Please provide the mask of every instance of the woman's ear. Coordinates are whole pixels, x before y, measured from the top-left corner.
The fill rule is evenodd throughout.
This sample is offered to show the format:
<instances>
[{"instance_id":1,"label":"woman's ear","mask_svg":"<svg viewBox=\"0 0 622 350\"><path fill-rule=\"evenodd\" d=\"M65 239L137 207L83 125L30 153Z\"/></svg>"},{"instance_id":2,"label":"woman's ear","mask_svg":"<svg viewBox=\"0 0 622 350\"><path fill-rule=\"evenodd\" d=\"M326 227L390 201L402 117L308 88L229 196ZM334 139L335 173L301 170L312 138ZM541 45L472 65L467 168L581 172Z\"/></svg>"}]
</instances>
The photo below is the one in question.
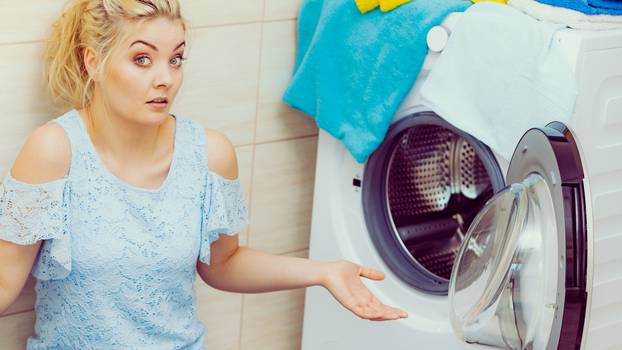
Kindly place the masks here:
<instances>
[{"instance_id":1,"label":"woman's ear","mask_svg":"<svg viewBox=\"0 0 622 350\"><path fill-rule=\"evenodd\" d=\"M97 72L98 64L98 60L96 55L93 49L89 47L84 49L83 60L84 58L84 65L90 79L95 82L98 82L99 78Z\"/></svg>"}]
</instances>

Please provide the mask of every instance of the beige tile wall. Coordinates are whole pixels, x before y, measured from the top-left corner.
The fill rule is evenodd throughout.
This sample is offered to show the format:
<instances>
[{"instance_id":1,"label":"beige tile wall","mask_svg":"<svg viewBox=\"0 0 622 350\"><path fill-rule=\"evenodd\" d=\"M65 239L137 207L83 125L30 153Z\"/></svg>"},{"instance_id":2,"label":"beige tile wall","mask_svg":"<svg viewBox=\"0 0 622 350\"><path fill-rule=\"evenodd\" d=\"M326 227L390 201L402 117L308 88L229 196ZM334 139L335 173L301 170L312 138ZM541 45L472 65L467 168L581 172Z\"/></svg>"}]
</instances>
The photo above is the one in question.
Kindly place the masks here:
<instances>
[{"instance_id":1,"label":"beige tile wall","mask_svg":"<svg viewBox=\"0 0 622 350\"><path fill-rule=\"evenodd\" d=\"M317 137L317 130L311 119L283 105L279 98L288 81L294 63L296 22L299 0L181 0L185 15L190 23L190 45L184 86L173 111L220 130L228 135L237 148L241 179L245 187L251 222L248 228L242 232L240 241L244 245L282 255L307 256ZM0 174L6 173L27 136L37 126L58 115L50 106L40 80L42 41L51 23L61 11L63 0L16 2L0 1L0 152ZM208 329L206 342L212 350L298 349L300 342L304 294L302 290L255 295L240 295L217 291L197 282L197 293L200 314ZM34 280L30 279L21 296L0 320L0 350L24 349L26 339L33 331Z\"/></svg>"}]
</instances>

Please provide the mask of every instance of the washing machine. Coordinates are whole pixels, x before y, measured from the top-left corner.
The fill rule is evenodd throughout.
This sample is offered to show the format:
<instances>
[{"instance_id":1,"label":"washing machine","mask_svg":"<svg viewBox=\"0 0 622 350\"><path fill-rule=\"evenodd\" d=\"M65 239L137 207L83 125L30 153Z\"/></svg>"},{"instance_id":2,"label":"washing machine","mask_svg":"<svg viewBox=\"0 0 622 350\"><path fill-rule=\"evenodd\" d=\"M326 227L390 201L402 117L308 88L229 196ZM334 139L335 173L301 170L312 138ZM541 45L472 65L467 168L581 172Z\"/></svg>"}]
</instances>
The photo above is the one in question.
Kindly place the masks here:
<instances>
[{"instance_id":1,"label":"washing machine","mask_svg":"<svg viewBox=\"0 0 622 350\"><path fill-rule=\"evenodd\" d=\"M419 91L439 54L430 51L416 82L395 116L383 143L362 165L355 161L340 142L321 130L319 135L309 258L313 260L348 260L386 272L385 281L364 281L370 290L384 303L407 311L410 317L396 321L374 322L358 318L338 304L324 288L308 288L305 301L302 350L489 349L493 347L516 349L622 349L622 31L581 31L568 29L557 32L555 39L564 49L579 87L573 116L565 125L554 120L525 131L511 159L506 159L475 138L439 117L421 98ZM442 24L449 32L461 15L453 13Z\"/></svg>"}]
</instances>

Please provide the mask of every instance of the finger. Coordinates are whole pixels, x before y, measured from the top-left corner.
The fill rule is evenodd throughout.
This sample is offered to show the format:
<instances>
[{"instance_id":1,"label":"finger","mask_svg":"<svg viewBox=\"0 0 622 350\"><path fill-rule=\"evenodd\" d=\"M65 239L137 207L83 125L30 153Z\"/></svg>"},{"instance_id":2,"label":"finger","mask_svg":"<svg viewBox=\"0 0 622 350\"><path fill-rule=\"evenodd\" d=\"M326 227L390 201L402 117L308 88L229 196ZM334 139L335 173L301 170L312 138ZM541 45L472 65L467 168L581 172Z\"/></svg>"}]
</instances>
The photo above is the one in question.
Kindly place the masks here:
<instances>
[{"instance_id":1,"label":"finger","mask_svg":"<svg viewBox=\"0 0 622 350\"><path fill-rule=\"evenodd\" d=\"M380 271L373 269L364 267L360 267L360 276L373 280L383 280L385 277L384 273Z\"/></svg>"},{"instance_id":2,"label":"finger","mask_svg":"<svg viewBox=\"0 0 622 350\"><path fill-rule=\"evenodd\" d=\"M382 315L383 315L388 319L394 319L405 318L408 316L407 313L402 310L387 305L381 304L375 307L380 310L381 310Z\"/></svg>"},{"instance_id":3,"label":"finger","mask_svg":"<svg viewBox=\"0 0 622 350\"><path fill-rule=\"evenodd\" d=\"M399 319L400 317L398 313L391 308L382 304L371 304L367 306L368 313L367 311L365 315L367 319L372 320L386 320Z\"/></svg>"},{"instance_id":4,"label":"finger","mask_svg":"<svg viewBox=\"0 0 622 350\"><path fill-rule=\"evenodd\" d=\"M400 318L404 318L408 316L408 314L404 311L398 308L397 308L380 303L377 307L387 314L394 314Z\"/></svg>"},{"instance_id":5,"label":"finger","mask_svg":"<svg viewBox=\"0 0 622 350\"><path fill-rule=\"evenodd\" d=\"M388 307L382 304L377 302L362 301L356 304L360 311L359 313L361 318L368 319L377 319L381 318L394 317L399 318L398 314Z\"/></svg>"},{"instance_id":6,"label":"finger","mask_svg":"<svg viewBox=\"0 0 622 350\"><path fill-rule=\"evenodd\" d=\"M387 308L380 312L380 314L373 318L369 319L373 321L378 321L395 320L400 319L400 317L397 313Z\"/></svg>"},{"instance_id":7,"label":"finger","mask_svg":"<svg viewBox=\"0 0 622 350\"><path fill-rule=\"evenodd\" d=\"M359 317L363 319L371 319L380 317L381 315L378 311L371 307L366 305L362 305L364 306L359 306L353 309L354 313Z\"/></svg>"},{"instance_id":8,"label":"finger","mask_svg":"<svg viewBox=\"0 0 622 350\"><path fill-rule=\"evenodd\" d=\"M406 318L408 317L408 313L398 308L387 306L386 307L388 308L400 318Z\"/></svg>"},{"instance_id":9,"label":"finger","mask_svg":"<svg viewBox=\"0 0 622 350\"><path fill-rule=\"evenodd\" d=\"M396 315L382 315L384 316L368 319L371 321L387 321L396 320L400 319L400 317Z\"/></svg>"},{"instance_id":10,"label":"finger","mask_svg":"<svg viewBox=\"0 0 622 350\"><path fill-rule=\"evenodd\" d=\"M358 301L352 303L353 308L350 308L356 315L363 319L366 319L374 321L391 320L395 320L407 317L407 313L397 308L391 307L381 302L366 288L356 295L356 300Z\"/></svg>"},{"instance_id":11,"label":"finger","mask_svg":"<svg viewBox=\"0 0 622 350\"><path fill-rule=\"evenodd\" d=\"M398 308L393 307L383 304L379 299L372 295L372 299L371 304L378 308L386 309L386 312L394 314L398 316L398 318L407 318L408 314L404 311Z\"/></svg>"},{"instance_id":12,"label":"finger","mask_svg":"<svg viewBox=\"0 0 622 350\"><path fill-rule=\"evenodd\" d=\"M408 318L408 313L402 310L395 308L393 308L393 312L400 318Z\"/></svg>"}]
</instances>

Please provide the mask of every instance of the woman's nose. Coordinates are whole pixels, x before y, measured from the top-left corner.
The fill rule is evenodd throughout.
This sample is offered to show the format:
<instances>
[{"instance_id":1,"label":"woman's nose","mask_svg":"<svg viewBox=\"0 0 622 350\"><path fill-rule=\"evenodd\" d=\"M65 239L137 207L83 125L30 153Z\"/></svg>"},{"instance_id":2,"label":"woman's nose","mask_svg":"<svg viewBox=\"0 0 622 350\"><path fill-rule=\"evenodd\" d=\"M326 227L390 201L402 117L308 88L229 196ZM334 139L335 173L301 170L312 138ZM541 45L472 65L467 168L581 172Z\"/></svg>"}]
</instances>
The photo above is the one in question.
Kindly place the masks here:
<instances>
[{"instance_id":1,"label":"woman's nose","mask_svg":"<svg viewBox=\"0 0 622 350\"><path fill-rule=\"evenodd\" d=\"M173 81L173 75L171 71L173 69L167 64L165 65L163 64L158 67L154 81L155 88L156 87L164 86L167 87L171 85Z\"/></svg>"}]
</instances>

